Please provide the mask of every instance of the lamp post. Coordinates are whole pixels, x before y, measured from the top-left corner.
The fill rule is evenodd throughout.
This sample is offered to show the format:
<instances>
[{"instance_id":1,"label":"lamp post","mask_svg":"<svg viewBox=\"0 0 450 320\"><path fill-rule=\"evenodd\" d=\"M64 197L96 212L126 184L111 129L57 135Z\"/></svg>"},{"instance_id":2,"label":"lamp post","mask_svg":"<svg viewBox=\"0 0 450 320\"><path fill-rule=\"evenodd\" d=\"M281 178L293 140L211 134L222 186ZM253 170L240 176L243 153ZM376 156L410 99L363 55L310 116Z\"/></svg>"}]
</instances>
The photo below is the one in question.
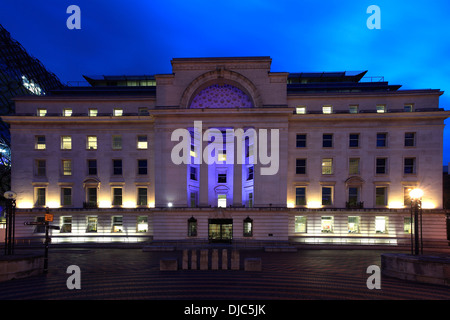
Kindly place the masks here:
<instances>
[{"instance_id":1,"label":"lamp post","mask_svg":"<svg viewBox=\"0 0 450 320\"><path fill-rule=\"evenodd\" d=\"M414 242L411 236L411 252L415 255L419 255L419 252L423 254L422 230L422 201L423 191L420 189L414 189L410 191L411 205L411 225L414 220ZM420 215L420 232L419 230L419 214ZM421 236L419 238L419 231ZM420 248L419 246L420 243Z\"/></svg>"},{"instance_id":2,"label":"lamp post","mask_svg":"<svg viewBox=\"0 0 450 320\"><path fill-rule=\"evenodd\" d=\"M6 211L6 220L5 241L5 255L13 255L14 253L15 223L15 219L16 193L12 191L8 191L4 193L4 197L5 197L7 202Z\"/></svg>"}]
</instances>

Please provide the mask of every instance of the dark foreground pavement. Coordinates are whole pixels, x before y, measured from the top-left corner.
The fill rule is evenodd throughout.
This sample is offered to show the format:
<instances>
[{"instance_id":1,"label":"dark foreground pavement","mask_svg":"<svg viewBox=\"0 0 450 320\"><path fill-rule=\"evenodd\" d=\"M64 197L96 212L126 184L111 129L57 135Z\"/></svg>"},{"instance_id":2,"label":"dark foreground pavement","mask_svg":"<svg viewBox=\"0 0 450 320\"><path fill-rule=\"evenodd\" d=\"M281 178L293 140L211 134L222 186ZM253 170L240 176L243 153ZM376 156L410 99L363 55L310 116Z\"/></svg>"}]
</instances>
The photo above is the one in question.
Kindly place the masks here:
<instances>
[{"instance_id":1,"label":"dark foreground pavement","mask_svg":"<svg viewBox=\"0 0 450 320\"><path fill-rule=\"evenodd\" d=\"M450 300L450 287L410 282L381 276L381 289L368 289L366 282L369 276L366 269L371 265L381 266L379 254L390 251L370 250L302 250L292 253L271 253L260 251L241 251L241 262L247 257L260 257L262 261L262 272L254 272L223 270L184 270L165 272L159 270L159 259L166 257L177 257L181 262L181 252L145 252L141 249L91 248L64 248L52 247L49 252L49 273L0 283L0 300L110 300L114 299L127 300L293 300L301 299L326 300L390 300L394 299L409 300ZM81 271L81 289L69 290L66 283L71 274L66 273L69 265L77 265ZM16 253L29 252L30 250L16 249ZM34 249L34 252L43 253L43 250Z\"/></svg>"}]
</instances>

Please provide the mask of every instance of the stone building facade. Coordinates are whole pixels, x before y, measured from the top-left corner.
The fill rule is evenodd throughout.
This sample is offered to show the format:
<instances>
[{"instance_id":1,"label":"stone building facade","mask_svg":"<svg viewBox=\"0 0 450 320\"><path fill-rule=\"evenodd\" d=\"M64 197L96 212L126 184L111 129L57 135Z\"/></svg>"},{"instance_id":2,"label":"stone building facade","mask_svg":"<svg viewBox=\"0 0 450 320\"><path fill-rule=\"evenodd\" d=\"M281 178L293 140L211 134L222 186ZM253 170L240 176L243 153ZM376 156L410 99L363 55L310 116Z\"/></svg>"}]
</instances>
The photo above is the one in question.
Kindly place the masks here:
<instances>
[{"instance_id":1,"label":"stone building facade","mask_svg":"<svg viewBox=\"0 0 450 320\"><path fill-rule=\"evenodd\" d=\"M425 240L446 240L446 219L442 201L442 162L444 121L450 114L439 107L440 90L403 90L384 81L364 81L365 72L309 73L271 72L271 57L240 57L234 58L181 58L172 60L172 73L147 76L119 76L85 77L91 86L64 88L43 96L15 97L16 114L5 118L11 127L12 145L12 190L17 193L16 237L31 240L43 237L42 228L22 225L26 221L42 221L47 207L61 229L53 232L53 242L166 241L191 242L254 242L290 241L302 243L404 243L410 240L410 188L423 189L423 235Z\"/></svg>"}]
</instances>

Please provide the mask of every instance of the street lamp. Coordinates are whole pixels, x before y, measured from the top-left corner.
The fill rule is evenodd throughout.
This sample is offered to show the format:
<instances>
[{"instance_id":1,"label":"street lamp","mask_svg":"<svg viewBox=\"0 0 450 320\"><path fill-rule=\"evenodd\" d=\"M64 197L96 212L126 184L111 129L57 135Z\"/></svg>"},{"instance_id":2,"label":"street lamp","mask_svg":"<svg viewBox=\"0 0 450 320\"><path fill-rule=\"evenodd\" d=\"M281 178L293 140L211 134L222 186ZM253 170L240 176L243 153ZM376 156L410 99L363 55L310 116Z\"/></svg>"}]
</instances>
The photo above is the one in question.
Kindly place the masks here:
<instances>
[{"instance_id":1,"label":"street lamp","mask_svg":"<svg viewBox=\"0 0 450 320\"><path fill-rule=\"evenodd\" d=\"M423 253L422 225L422 201L423 191L417 188L410 191L411 205L411 251L413 255L413 247L414 249L414 255L419 255L419 213L420 215L420 253ZM412 229L412 223L414 220L414 240L413 242Z\"/></svg>"}]
</instances>

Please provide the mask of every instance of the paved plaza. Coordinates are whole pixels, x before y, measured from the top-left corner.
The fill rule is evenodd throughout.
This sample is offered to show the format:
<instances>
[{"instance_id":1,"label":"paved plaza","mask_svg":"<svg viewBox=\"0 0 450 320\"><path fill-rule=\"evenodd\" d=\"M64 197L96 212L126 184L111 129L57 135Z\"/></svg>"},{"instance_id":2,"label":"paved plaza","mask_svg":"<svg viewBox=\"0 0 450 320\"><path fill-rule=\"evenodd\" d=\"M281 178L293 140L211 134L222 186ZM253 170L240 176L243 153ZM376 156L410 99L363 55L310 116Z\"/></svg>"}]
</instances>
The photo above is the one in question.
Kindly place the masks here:
<instances>
[{"instance_id":1,"label":"paved plaza","mask_svg":"<svg viewBox=\"0 0 450 320\"><path fill-rule=\"evenodd\" d=\"M410 282L381 276L381 289L368 289L366 282L370 274L366 273L369 265L381 266L380 253L401 251L377 250L370 249L360 250L342 250L338 249L316 250L300 250L296 252L265 252L261 250L240 250L240 263L247 257L262 258L262 272L250 272L242 270L194 270L160 271L159 266L160 258L176 258L181 261L182 251L162 252L147 252L139 248L69 248L52 246L49 253L49 273L22 279L12 280L0 283L0 300L134 300L295 300L299 299L328 300L446 300L450 299L450 291L448 287ZM66 273L69 265L77 265L81 272L81 289L68 290L66 282L70 274ZM17 248L16 254L31 252L44 253L40 248L31 249Z\"/></svg>"}]
</instances>

